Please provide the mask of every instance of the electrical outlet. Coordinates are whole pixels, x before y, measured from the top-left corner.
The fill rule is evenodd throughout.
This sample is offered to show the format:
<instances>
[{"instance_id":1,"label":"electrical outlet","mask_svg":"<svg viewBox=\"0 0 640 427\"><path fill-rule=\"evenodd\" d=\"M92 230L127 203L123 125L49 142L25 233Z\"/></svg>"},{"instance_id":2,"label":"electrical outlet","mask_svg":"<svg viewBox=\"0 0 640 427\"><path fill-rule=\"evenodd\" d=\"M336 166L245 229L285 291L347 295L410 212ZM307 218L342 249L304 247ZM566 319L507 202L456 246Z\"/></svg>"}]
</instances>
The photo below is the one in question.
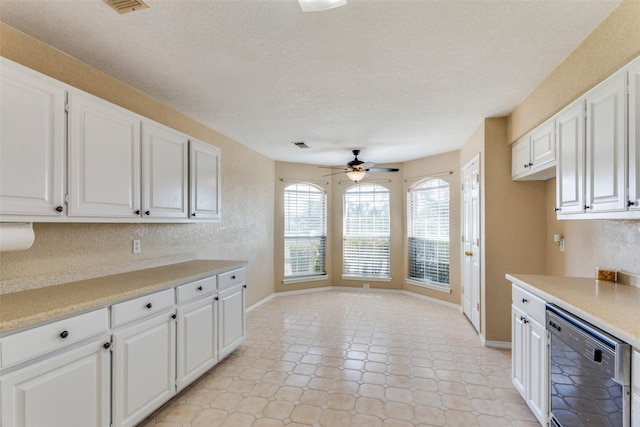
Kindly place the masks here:
<instances>
[{"instance_id":1,"label":"electrical outlet","mask_svg":"<svg viewBox=\"0 0 640 427\"><path fill-rule=\"evenodd\" d=\"M133 240L132 249L134 254L140 253L141 251L141 241L139 240Z\"/></svg>"},{"instance_id":2,"label":"electrical outlet","mask_svg":"<svg viewBox=\"0 0 640 427\"><path fill-rule=\"evenodd\" d=\"M598 280L616 282L617 280L617 273L615 270L611 270L598 268L596 270L596 279Z\"/></svg>"},{"instance_id":3,"label":"electrical outlet","mask_svg":"<svg viewBox=\"0 0 640 427\"><path fill-rule=\"evenodd\" d=\"M365 283L364 285L363 283L363 288L365 289L369 289L370 287L371 286L367 283Z\"/></svg>"}]
</instances>

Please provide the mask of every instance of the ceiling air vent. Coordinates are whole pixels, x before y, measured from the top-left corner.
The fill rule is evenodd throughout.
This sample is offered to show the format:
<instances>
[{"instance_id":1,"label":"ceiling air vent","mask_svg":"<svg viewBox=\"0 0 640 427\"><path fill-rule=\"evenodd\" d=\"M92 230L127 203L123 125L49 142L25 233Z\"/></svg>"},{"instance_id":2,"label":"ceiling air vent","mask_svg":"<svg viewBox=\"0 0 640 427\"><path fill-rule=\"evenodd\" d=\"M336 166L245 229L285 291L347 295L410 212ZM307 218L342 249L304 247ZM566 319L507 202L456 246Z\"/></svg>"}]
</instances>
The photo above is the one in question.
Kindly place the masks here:
<instances>
[{"instance_id":1,"label":"ceiling air vent","mask_svg":"<svg viewBox=\"0 0 640 427\"><path fill-rule=\"evenodd\" d=\"M294 145L301 149L306 149L311 148L303 141L299 141L297 142L292 142Z\"/></svg>"},{"instance_id":2,"label":"ceiling air vent","mask_svg":"<svg viewBox=\"0 0 640 427\"><path fill-rule=\"evenodd\" d=\"M119 13L122 14L148 8L149 6L141 0L104 0L104 2Z\"/></svg>"}]
</instances>

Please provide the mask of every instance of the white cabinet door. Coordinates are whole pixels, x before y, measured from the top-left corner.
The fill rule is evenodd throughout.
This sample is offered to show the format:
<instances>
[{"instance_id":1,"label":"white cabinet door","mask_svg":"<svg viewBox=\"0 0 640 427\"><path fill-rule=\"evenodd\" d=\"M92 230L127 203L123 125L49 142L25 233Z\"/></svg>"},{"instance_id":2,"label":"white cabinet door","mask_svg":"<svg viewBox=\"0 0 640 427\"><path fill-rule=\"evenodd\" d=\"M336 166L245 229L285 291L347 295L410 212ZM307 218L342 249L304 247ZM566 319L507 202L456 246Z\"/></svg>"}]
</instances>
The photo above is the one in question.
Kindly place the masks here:
<instances>
[{"instance_id":1,"label":"white cabinet door","mask_svg":"<svg viewBox=\"0 0 640 427\"><path fill-rule=\"evenodd\" d=\"M550 120L533 131L530 138L530 166L532 171L544 169L556 160L556 155L554 131L554 121Z\"/></svg>"},{"instance_id":2,"label":"white cabinet door","mask_svg":"<svg viewBox=\"0 0 640 427\"><path fill-rule=\"evenodd\" d=\"M608 211L623 211L626 207L626 197L627 155L626 151L627 143L625 128L626 112L626 73L619 73L614 77L588 94L586 101L587 105L586 130L586 210L591 212Z\"/></svg>"},{"instance_id":3,"label":"white cabinet door","mask_svg":"<svg viewBox=\"0 0 640 427\"><path fill-rule=\"evenodd\" d=\"M104 338L2 376L1 385L1 425L9 427L84 427L91 426L108 427L110 423L110 351L104 348L109 339Z\"/></svg>"},{"instance_id":4,"label":"white cabinet door","mask_svg":"<svg viewBox=\"0 0 640 427\"><path fill-rule=\"evenodd\" d=\"M69 216L80 216L116 218L131 218L139 215L140 205L140 121L138 116L126 110L90 95L78 92L69 92L70 111L69 116Z\"/></svg>"},{"instance_id":5,"label":"white cabinet door","mask_svg":"<svg viewBox=\"0 0 640 427\"><path fill-rule=\"evenodd\" d=\"M628 121L629 137L629 210L640 210L640 60L636 60L630 67L628 71L629 95L628 103L629 107L628 111L629 123Z\"/></svg>"},{"instance_id":6,"label":"white cabinet door","mask_svg":"<svg viewBox=\"0 0 640 427\"><path fill-rule=\"evenodd\" d=\"M527 172L528 172L530 166L529 163L531 163L530 154L530 137L528 136L515 143L512 147L512 177L516 177Z\"/></svg>"},{"instance_id":7,"label":"white cabinet door","mask_svg":"<svg viewBox=\"0 0 640 427\"><path fill-rule=\"evenodd\" d=\"M195 140L191 140L189 148L190 152L190 216L194 219L220 219L221 215L220 211L221 199L220 168L220 149L200 141Z\"/></svg>"},{"instance_id":8,"label":"white cabinet door","mask_svg":"<svg viewBox=\"0 0 640 427\"><path fill-rule=\"evenodd\" d=\"M188 138L182 134L159 124L145 120L142 124L142 217L147 218L188 218Z\"/></svg>"},{"instance_id":9,"label":"white cabinet door","mask_svg":"<svg viewBox=\"0 0 640 427\"><path fill-rule=\"evenodd\" d=\"M524 320L526 319L526 315L516 307L512 305L512 382L514 386L523 397L526 396L525 386L526 382L525 376L526 372L526 330Z\"/></svg>"},{"instance_id":10,"label":"white cabinet door","mask_svg":"<svg viewBox=\"0 0 640 427\"><path fill-rule=\"evenodd\" d=\"M189 305L177 309L177 387L179 391L199 377L209 369L214 366L217 361L217 301L211 296L202 301L198 301Z\"/></svg>"},{"instance_id":11,"label":"white cabinet door","mask_svg":"<svg viewBox=\"0 0 640 427\"><path fill-rule=\"evenodd\" d=\"M65 90L62 84L41 74L0 57L0 215L33 215L50 217L61 216L64 208L65 119Z\"/></svg>"},{"instance_id":12,"label":"white cabinet door","mask_svg":"<svg viewBox=\"0 0 640 427\"><path fill-rule=\"evenodd\" d=\"M560 214L577 213L584 212L584 171L585 153L584 130L584 101L580 100L559 113L555 120L556 134L556 142L558 151L556 181L556 195L557 199L556 208Z\"/></svg>"},{"instance_id":13,"label":"white cabinet door","mask_svg":"<svg viewBox=\"0 0 640 427\"><path fill-rule=\"evenodd\" d=\"M126 427L135 425L172 397L175 393L175 321L172 317L172 313L167 312L114 333L113 388L113 422L115 426Z\"/></svg>"},{"instance_id":14,"label":"white cabinet door","mask_svg":"<svg viewBox=\"0 0 640 427\"><path fill-rule=\"evenodd\" d=\"M543 325L528 317L526 323L527 349L528 347L527 355L528 359L526 376L527 380L527 388L526 392L528 405L538 420L542 425L546 425L548 406L548 354L547 333Z\"/></svg>"},{"instance_id":15,"label":"white cabinet door","mask_svg":"<svg viewBox=\"0 0 640 427\"><path fill-rule=\"evenodd\" d=\"M239 344L244 341L245 335L245 286L241 285L222 292L219 294L219 332L218 336L219 342L218 351L220 360L236 349Z\"/></svg>"}]
</instances>

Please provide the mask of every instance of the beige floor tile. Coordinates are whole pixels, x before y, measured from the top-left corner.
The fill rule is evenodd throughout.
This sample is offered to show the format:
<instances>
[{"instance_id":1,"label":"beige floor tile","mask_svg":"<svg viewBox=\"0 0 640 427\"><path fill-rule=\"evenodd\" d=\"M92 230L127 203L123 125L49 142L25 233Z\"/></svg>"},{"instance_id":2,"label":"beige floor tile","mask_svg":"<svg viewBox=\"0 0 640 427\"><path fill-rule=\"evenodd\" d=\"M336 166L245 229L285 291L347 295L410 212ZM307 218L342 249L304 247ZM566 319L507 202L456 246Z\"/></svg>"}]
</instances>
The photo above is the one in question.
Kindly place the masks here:
<instances>
[{"instance_id":1,"label":"beige floor tile","mask_svg":"<svg viewBox=\"0 0 640 427\"><path fill-rule=\"evenodd\" d=\"M511 351L483 347L475 331L458 310L403 295L356 292L329 291L276 298L247 314L247 339L236 351L139 425L145 427L425 427L433 426L534 427L537 423L510 381Z\"/></svg>"}]
</instances>

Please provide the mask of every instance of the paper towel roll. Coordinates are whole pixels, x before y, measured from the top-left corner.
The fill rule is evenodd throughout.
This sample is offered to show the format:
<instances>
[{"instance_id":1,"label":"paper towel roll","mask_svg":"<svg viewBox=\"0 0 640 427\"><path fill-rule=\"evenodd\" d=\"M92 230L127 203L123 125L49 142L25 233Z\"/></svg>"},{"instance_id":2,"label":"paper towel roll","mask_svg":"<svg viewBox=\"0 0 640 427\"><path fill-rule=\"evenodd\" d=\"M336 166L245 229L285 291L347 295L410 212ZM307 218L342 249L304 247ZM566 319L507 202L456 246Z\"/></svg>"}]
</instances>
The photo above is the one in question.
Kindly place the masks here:
<instances>
[{"instance_id":1,"label":"paper towel roll","mask_svg":"<svg viewBox=\"0 0 640 427\"><path fill-rule=\"evenodd\" d=\"M34 232L31 223L0 223L0 251L10 251L25 250L30 248L34 241Z\"/></svg>"}]
</instances>

